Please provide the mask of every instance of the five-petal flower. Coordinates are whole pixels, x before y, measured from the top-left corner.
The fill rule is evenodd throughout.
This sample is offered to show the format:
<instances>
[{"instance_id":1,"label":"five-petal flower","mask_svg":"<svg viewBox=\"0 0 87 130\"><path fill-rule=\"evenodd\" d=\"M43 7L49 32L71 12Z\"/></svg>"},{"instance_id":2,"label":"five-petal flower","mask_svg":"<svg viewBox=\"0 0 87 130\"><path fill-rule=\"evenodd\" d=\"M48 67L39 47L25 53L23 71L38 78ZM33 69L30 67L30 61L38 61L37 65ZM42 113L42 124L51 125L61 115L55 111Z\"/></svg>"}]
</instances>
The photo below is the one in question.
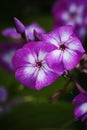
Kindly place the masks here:
<instances>
[{"instance_id":1,"label":"five-petal flower","mask_svg":"<svg viewBox=\"0 0 87 130\"><path fill-rule=\"evenodd\" d=\"M63 73L64 70L70 70L72 69L77 65L81 58L84 52L84 50L80 41L75 35L73 31L73 27L71 26L63 26L61 27L60 27L56 29L55 29L47 34L43 34L42 36L42 40L48 42L49 44L53 44L56 47L55 50L54 50L47 54L47 55L46 59L49 66L50 67L58 72Z\"/></svg>"},{"instance_id":2,"label":"five-petal flower","mask_svg":"<svg viewBox=\"0 0 87 130\"><path fill-rule=\"evenodd\" d=\"M28 87L38 90L42 89L42 88L51 84L57 79L59 75L56 73L50 68L49 67L46 62L46 56L48 52L52 51L55 47L55 46L47 44L46 42L31 42L29 43L24 45L24 47L18 50L14 56L13 59L13 67L16 72L15 75L16 75L16 79L20 81L23 84Z\"/></svg>"}]
</instances>

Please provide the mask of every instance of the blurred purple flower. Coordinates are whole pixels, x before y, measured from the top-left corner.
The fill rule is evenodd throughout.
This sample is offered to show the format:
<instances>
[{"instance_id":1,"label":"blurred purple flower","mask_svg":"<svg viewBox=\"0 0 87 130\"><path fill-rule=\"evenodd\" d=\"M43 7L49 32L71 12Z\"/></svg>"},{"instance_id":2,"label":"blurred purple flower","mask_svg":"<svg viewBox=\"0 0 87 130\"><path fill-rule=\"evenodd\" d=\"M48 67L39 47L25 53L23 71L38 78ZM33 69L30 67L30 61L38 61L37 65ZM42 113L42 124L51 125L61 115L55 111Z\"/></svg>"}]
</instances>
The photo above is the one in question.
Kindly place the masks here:
<instances>
[{"instance_id":1,"label":"blurred purple flower","mask_svg":"<svg viewBox=\"0 0 87 130\"><path fill-rule=\"evenodd\" d=\"M16 29L14 28L9 28L5 29L2 31L2 35L6 37L16 38L20 38L22 36L23 39L27 41L35 41L35 37L40 38L40 34L45 33L45 30L36 23L33 23L25 27L21 21L16 18L14 18L14 22Z\"/></svg>"},{"instance_id":2,"label":"blurred purple flower","mask_svg":"<svg viewBox=\"0 0 87 130\"><path fill-rule=\"evenodd\" d=\"M3 87L0 87L0 103L2 103L6 101L8 96L7 90Z\"/></svg>"},{"instance_id":3,"label":"blurred purple flower","mask_svg":"<svg viewBox=\"0 0 87 130\"><path fill-rule=\"evenodd\" d=\"M4 42L0 43L0 66L1 66L6 70L12 72L13 71L12 66L12 58L15 53L15 51L21 47L23 45L20 43L11 43L7 42Z\"/></svg>"},{"instance_id":4,"label":"blurred purple flower","mask_svg":"<svg viewBox=\"0 0 87 130\"><path fill-rule=\"evenodd\" d=\"M31 42L29 43L24 45L24 47L18 50L14 56L13 59L13 67L16 72L15 73L16 79L22 83L24 85L30 88L38 90L42 89L42 88L51 84L57 79L59 75L55 73L52 69L49 68L46 62L46 59L45 58L48 52L52 51L55 47L55 46L48 44L45 42Z\"/></svg>"},{"instance_id":5,"label":"blurred purple flower","mask_svg":"<svg viewBox=\"0 0 87 130\"><path fill-rule=\"evenodd\" d=\"M73 31L73 30L72 26L64 26L60 27L56 29L55 29L47 34L43 34L42 36L42 40L48 42L49 44L53 44L55 46L55 50L52 51L48 53L46 59L47 63L49 66L50 67L55 70L59 73L63 73L65 69L66 70L70 70L72 69L77 65L81 58L84 52L84 50L81 43L77 37L75 35Z\"/></svg>"},{"instance_id":6,"label":"blurred purple flower","mask_svg":"<svg viewBox=\"0 0 87 130\"><path fill-rule=\"evenodd\" d=\"M11 37L9 38L17 39L21 37L20 34L18 34L15 28L10 27L8 28L7 28L2 31L2 35L6 37Z\"/></svg>"},{"instance_id":7,"label":"blurred purple flower","mask_svg":"<svg viewBox=\"0 0 87 130\"><path fill-rule=\"evenodd\" d=\"M73 104L77 104L77 106L74 111L75 119L76 120L82 119L80 120L85 121L86 118L87 120L87 92L83 92L85 93L81 93L76 96L73 100L72 102Z\"/></svg>"},{"instance_id":8,"label":"blurred purple flower","mask_svg":"<svg viewBox=\"0 0 87 130\"><path fill-rule=\"evenodd\" d=\"M74 27L77 34L81 40L84 40L86 34L87 24L87 0L59 0L55 2L52 9L52 13L54 17L54 27L57 27L61 25L72 25Z\"/></svg>"}]
</instances>

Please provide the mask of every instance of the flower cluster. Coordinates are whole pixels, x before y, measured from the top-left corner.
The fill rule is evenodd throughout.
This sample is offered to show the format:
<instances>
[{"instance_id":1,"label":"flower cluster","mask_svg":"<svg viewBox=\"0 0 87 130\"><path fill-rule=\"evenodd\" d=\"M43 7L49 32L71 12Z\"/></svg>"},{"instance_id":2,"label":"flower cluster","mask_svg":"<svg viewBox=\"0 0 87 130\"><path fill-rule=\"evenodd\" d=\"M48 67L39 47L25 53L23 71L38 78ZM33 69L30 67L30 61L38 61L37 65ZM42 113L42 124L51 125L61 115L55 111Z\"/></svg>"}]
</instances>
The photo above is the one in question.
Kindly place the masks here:
<instances>
[{"instance_id":1,"label":"flower cluster","mask_svg":"<svg viewBox=\"0 0 87 130\"><path fill-rule=\"evenodd\" d=\"M57 27L63 25L72 25L74 28L76 33L81 40L84 41L85 35L86 37L87 22L87 1L85 0L57 0L54 4L52 8L52 12L54 19L54 27Z\"/></svg>"},{"instance_id":2,"label":"flower cluster","mask_svg":"<svg viewBox=\"0 0 87 130\"><path fill-rule=\"evenodd\" d=\"M25 41L34 41L36 37L39 38L41 33L45 33L45 30L41 27L35 22L25 27L23 23L19 20L16 18L14 18L14 23L16 28L10 27L11 28L7 28L2 31L2 35L6 37L9 37L14 39L18 39L22 37Z\"/></svg>"},{"instance_id":3,"label":"flower cluster","mask_svg":"<svg viewBox=\"0 0 87 130\"><path fill-rule=\"evenodd\" d=\"M40 35L40 39L37 41L28 41L23 47L16 51L12 61L13 68L15 72L16 79L26 86L34 89L39 90L46 86L50 85L60 76L67 70L72 70L78 64L84 53L85 52L80 41L75 35L73 29L73 28L74 27L66 25L68 26L63 26L53 30L48 33L41 33ZM21 30L25 30L23 25L17 18L13 20L15 20L15 24L17 32L21 34L23 36L25 33L25 37L28 37L28 35ZM38 36L38 33L37 34Z\"/></svg>"}]
</instances>

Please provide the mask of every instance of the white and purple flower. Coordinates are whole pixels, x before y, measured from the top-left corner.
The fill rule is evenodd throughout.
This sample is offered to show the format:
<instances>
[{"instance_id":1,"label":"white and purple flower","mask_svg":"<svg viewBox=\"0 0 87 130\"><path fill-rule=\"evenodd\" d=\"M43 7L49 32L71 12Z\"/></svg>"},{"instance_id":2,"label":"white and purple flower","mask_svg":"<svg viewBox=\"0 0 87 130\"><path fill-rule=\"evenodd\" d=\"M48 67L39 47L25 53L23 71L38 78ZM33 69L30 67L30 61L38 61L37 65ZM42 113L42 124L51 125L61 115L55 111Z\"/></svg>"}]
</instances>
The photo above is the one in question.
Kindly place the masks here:
<instances>
[{"instance_id":1,"label":"white and purple flower","mask_svg":"<svg viewBox=\"0 0 87 130\"><path fill-rule=\"evenodd\" d=\"M15 75L17 80L19 81L24 85L30 88L38 90L42 89L42 88L52 84L58 77L59 75L56 73L50 68L48 66L46 62L46 56L48 53L49 52L53 50L54 48L55 50L55 46L48 44L45 42L32 42L25 44L24 47L18 50L17 51L13 58L13 67L15 71Z\"/></svg>"},{"instance_id":2,"label":"white and purple flower","mask_svg":"<svg viewBox=\"0 0 87 130\"><path fill-rule=\"evenodd\" d=\"M46 59L47 63L49 66L51 68L55 70L59 73L64 72L64 70L70 70L72 69L77 65L81 58L84 52L84 50L80 41L75 35L73 31L73 27L71 26L64 26L60 27L56 29L55 29L47 34L43 34L42 36L42 40L47 42L51 45L54 45L56 47L55 50L52 51L48 53Z\"/></svg>"},{"instance_id":3,"label":"white and purple flower","mask_svg":"<svg viewBox=\"0 0 87 130\"><path fill-rule=\"evenodd\" d=\"M77 104L77 106L74 111L75 119L76 120L82 119L80 120L85 121L86 118L87 120L87 92L82 93L82 92L76 96L73 100L72 102L73 104Z\"/></svg>"},{"instance_id":4,"label":"white and purple flower","mask_svg":"<svg viewBox=\"0 0 87 130\"><path fill-rule=\"evenodd\" d=\"M75 29L76 33L82 41L83 40L84 40L86 34L87 24L87 1L85 0L59 0L55 2L52 9L52 13L54 17L54 27L57 27L61 25L72 25Z\"/></svg>"},{"instance_id":5,"label":"white and purple flower","mask_svg":"<svg viewBox=\"0 0 87 130\"><path fill-rule=\"evenodd\" d=\"M2 31L2 35L6 37L9 37L14 39L17 38L15 39L20 38L21 38L21 35L23 39L27 41L34 41L37 36L38 40L40 38L40 34L45 33L45 31L42 27L38 26L40 25L35 22L25 27L21 21L16 18L14 18L14 23L16 28L7 28Z\"/></svg>"}]
</instances>

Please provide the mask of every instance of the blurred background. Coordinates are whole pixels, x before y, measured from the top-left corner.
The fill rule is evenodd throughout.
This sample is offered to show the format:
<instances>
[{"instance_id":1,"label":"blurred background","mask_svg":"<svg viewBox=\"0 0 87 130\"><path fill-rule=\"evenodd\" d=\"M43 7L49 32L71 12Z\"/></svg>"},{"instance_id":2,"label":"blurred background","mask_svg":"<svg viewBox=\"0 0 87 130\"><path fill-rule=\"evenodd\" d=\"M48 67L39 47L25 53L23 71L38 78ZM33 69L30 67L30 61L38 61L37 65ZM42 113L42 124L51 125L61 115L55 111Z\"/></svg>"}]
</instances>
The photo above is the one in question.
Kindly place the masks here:
<instances>
[{"instance_id":1,"label":"blurred background","mask_svg":"<svg viewBox=\"0 0 87 130\"><path fill-rule=\"evenodd\" d=\"M79 130L84 128L84 124L79 121L75 122L74 119L74 105L72 105L72 100L77 93L77 89L75 88L73 84L69 84L68 89L59 96L57 100L55 100L51 101L50 98L53 94L59 90L64 87L68 80L69 79L61 77L50 86L47 87L39 91L29 89L20 84L15 78L14 74L8 71L1 66L0 67L0 88L4 88L2 98L5 98L0 103L0 129L3 130L17 130L21 129L22 130L26 129L31 130ZM6 0L8 1L4 0L0 2L0 31L1 31L5 28L10 27L14 27L13 21L13 17L17 17L19 19L26 25L27 25L33 22L36 22L41 26L48 32L52 29L53 19L51 12L51 8L55 0L43 0L45 1L37 0ZM6 38L0 34L0 42L3 43L9 42L9 44L11 44L10 42L16 42L9 38Z\"/></svg>"}]
</instances>

